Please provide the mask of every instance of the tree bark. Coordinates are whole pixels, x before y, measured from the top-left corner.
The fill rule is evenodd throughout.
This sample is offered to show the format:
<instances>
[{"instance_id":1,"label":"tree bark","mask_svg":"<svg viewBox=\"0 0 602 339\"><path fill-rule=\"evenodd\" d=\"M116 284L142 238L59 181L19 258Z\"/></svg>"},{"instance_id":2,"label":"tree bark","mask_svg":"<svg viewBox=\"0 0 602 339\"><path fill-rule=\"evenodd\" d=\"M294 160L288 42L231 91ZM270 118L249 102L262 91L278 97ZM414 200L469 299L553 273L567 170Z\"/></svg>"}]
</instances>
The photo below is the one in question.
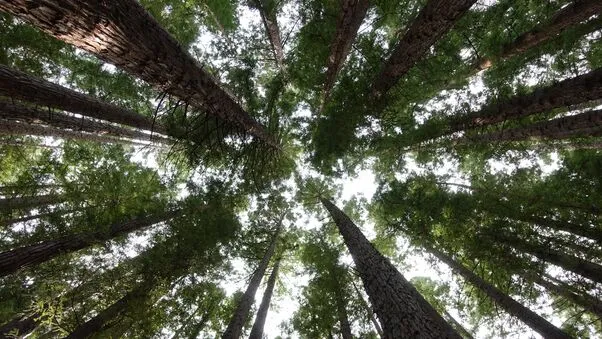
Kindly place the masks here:
<instances>
[{"instance_id":1,"label":"tree bark","mask_svg":"<svg viewBox=\"0 0 602 339\"><path fill-rule=\"evenodd\" d=\"M278 238L282 226L280 223L264 255L252 277L247 288L240 301L235 312L230 321L227 328L221 337L224 339L237 339L241 337L242 331L244 325L254 300L256 292L268 266L269 262L275 251Z\"/></svg>"},{"instance_id":2,"label":"tree bark","mask_svg":"<svg viewBox=\"0 0 602 339\"><path fill-rule=\"evenodd\" d=\"M254 0L254 4L259 12L265 29L273 51L277 66L282 70L285 70L284 63L284 51L281 38L279 26L277 21L277 17L275 12L275 8L267 8L264 4L264 0Z\"/></svg>"},{"instance_id":3,"label":"tree bark","mask_svg":"<svg viewBox=\"0 0 602 339\"><path fill-rule=\"evenodd\" d=\"M66 199L59 195L50 194L46 195L28 196L0 199L0 212L11 212L14 210L28 210L48 205L63 203Z\"/></svg>"},{"instance_id":4,"label":"tree bark","mask_svg":"<svg viewBox=\"0 0 602 339\"><path fill-rule=\"evenodd\" d=\"M378 99L387 93L399 80L404 75L410 70L412 66L426 54L431 46L435 44L440 38L452 28L455 23L477 0L429 0L395 48L390 57L386 62L382 70L375 80L372 87L372 96Z\"/></svg>"},{"instance_id":5,"label":"tree bark","mask_svg":"<svg viewBox=\"0 0 602 339\"><path fill-rule=\"evenodd\" d=\"M383 327L383 338L461 338L455 331L385 257L381 255L365 237L354 223L345 214L329 201L325 199L321 199L324 206L329 212L334 220L352 256L367 293L378 317Z\"/></svg>"},{"instance_id":6,"label":"tree bark","mask_svg":"<svg viewBox=\"0 0 602 339\"><path fill-rule=\"evenodd\" d=\"M275 264L271 274L268 280L266 288L263 295L261 304L257 313L255 321L248 339L262 339L264 327L270 305L272 295L278 273L279 265L281 260L277 260Z\"/></svg>"},{"instance_id":7,"label":"tree bark","mask_svg":"<svg viewBox=\"0 0 602 339\"><path fill-rule=\"evenodd\" d=\"M336 301L337 305L337 313L339 320L340 327L341 333L341 337L344 339L353 339L353 337L346 307L346 303L342 295L342 291L340 288L335 294Z\"/></svg>"},{"instance_id":8,"label":"tree bark","mask_svg":"<svg viewBox=\"0 0 602 339\"><path fill-rule=\"evenodd\" d=\"M0 9L34 25L43 31L67 43L71 44L95 55L101 59L116 66L156 87L161 92L165 92L217 117L238 126L249 134L275 147L280 147L265 131L237 102L231 95L220 87L215 78L211 75L170 36L144 8L135 0L126 0L115 2L95 0L5 0L0 2Z\"/></svg>"},{"instance_id":9,"label":"tree bark","mask_svg":"<svg viewBox=\"0 0 602 339\"><path fill-rule=\"evenodd\" d=\"M494 286L488 283L451 257L436 249L426 244L425 248L437 258L447 264L450 268L479 289L507 312L520 320L545 338L560 338L569 339L571 336L550 323L542 317L516 301Z\"/></svg>"},{"instance_id":10,"label":"tree bark","mask_svg":"<svg viewBox=\"0 0 602 339\"><path fill-rule=\"evenodd\" d=\"M8 219L4 220L0 220L0 226L5 227L5 226L9 226L13 224L41 218L48 216L57 215L55 216L63 215L75 212L77 210L66 210L64 211L55 211L46 213L38 214L31 215L23 217Z\"/></svg>"},{"instance_id":11,"label":"tree bark","mask_svg":"<svg viewBox=\"0 0 602 339\"><path fill-rule=\"evenodd\" d=\"M68 235L57 239L45 241L32 245L22 247L0 253L0 277L13 273L22 268L39 264L52 259L62 254L69 253L106 241L124 234L138 230L175 217L180 212L177 210L145 218L140 218L122 223L118 223L111 225L107 231L91 232L85 232L72 235Z\"/></svg>"},{"instance_id":12,"label":"tree bark","mask_svg":"<svg viewBox=\"0 0 602 339\"><path fill-rule=\"evenodd\" d=\"M525 52L530 49L550 40L566 29L576 25L588 19L602 10L602 5L599 0L575 0L573 3L561 9L551 18L547 24L540 25L529 31L522 34L512 42L504 45L500 54L496 59L504 60ZM474 70L479 71L487 69L493 65L494 61L488 58L485 58L478 61Z\"/></svg>"},{"instance_id":13,"label":"tree bark","mask_svg":"<svg viewBox=\"0 0 602 339\"><path fill-rule=\"evenodd\" d=\"M40 318L40 314L36 312L36 313L28 315L20 315L14 318L9 322L5 324L0 327L0 339L9 338L21 338L25 336L35 330L39 324L38 318Z\"/></svg>"},{"instance_id":14,"label":"tree bark","mask_svg":"<svg viewBox=\"0 0 602 339\"><path fill-rule=\"evenodd\" d=\"M151 141L163 143L169 143L169 139L153 134L154 135L143 133L142 131L130 129L119 126L112 125L108 123L95 121L84 117L79 118L62 112L57 112L49 110L45 110L18 104L14 104L0 99L0 119L10 120L14 120L30 124L37 124L39 123L56 128L65 129L69 129L75 131L81 131L94 134L112 136L136 140Z\"/></svg>"},{"instance_id":15,"label":"tree bark","mask_svg":"<svg viewBox=\"0 0 602 339\"><path fill-rule=\"evenodd\" d=\"M133 111L122 108L116 105L103 102L91 96L83 94L65 87L40 79L0 64L0 95L29 102L98 119L121 124L139 129L152 131L166 135L166 129L158 123L153 123L153 119ZM4 8L4 4L0 3L0 8Z\"/></svg>"},{"instance_id":16,"label":"tree bark","mask_svg":"<svg viewBox=\"0 0 602 339\"><path fill-rule=\"evenodd\" d=\"M570 116L534 123L526 126L492 132L484 134L471 135L462 138L457 142L475 142L492 143L504 141L517 141L547 139L561 139L585 137L598 137L602 135L602 110L593 110L588 112Z\"/></svg>"}]
</instances>

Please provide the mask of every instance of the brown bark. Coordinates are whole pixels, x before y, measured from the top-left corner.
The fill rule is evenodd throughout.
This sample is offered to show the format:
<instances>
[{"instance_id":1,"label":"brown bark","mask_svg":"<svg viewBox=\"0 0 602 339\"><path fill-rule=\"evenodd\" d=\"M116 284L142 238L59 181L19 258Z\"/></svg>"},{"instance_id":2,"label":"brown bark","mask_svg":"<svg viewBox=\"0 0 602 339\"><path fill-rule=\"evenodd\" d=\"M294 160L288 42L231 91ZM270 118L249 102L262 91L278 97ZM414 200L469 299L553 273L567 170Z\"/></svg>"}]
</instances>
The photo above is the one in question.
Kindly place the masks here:
<instances>
[{"instance_id":1,"label":"brown bark","mask_svg":"<svg viewBox=\"0 0 602 339\"><path fill-rule=\"evenodd\" d=\"M451 257L436 249L430 246L425 246L427 250L450 267L455 272L482 291L498 305L503 308L506 312L520 320L545 338L570 338L572 337L553 325L546 320L529 309L516 301L494 286L488 283Z\"/></svg>"},{"instance_id":2,"label":"brown bark","mask_svg":"<svg viewBox=\"0 0 602 339\"><path fill-rule=\"evenodd\" d=\"M2 199L0 199L0 211L9 212L16 210L26 210L48 205L62 203L60 202L66 201L64 197L57 195L50 194L48 195L26 196Z\"/></svg>"},{"instance_id":3,"label":"brown bark","mask_svg":"<svg viewBox=\"0 0 602 339\"><path fill-rule=\"evenodd\" d=\"M264 292L260 306L257 312L256 318L249 336L249 339L262 339L263 335L264 326L267 316L270 305L272 295L278 273L279 265L281 260L277 260L275 264L271 274L268 280L266 288Z\"/></svg>"},{"instance_id":4,"label":"brown bark","mask_svg":"<svg viewBox=\"0 0 602 339\"><path fill-rule=\"evenodd\" d=\"M334 85L336 77L351 49L354 40L366 14L370 5L370 0L344 0L340 2L341 4L341 10L337 22L335 34L331 47L327 62L327 68L323 92L324 101L327 101L331 90Z\"/></svg>"},{"instance_id":5,"label":"brown bark","mask_svg":"<svg viewBox=\"0 0 602 339\"><path fill-rule=\"evenodd\" d=\"M146 134L141 131L113 125L105 122L95 121L86 117L79 118L65 113L41 109L13 103L0 99L0 119L9 120L14 120L30 124L42 124L57 128L68 129L75 131L81 131L94 134L112 136L132 139L136 140L151 141L163 143L169 143L169 138L161 137L156 134Z\"/></svg>"},{"instance_id":6,"label":"brown bark","mask_svg":"<svg viewBox=\"0 0 602 339\"><path fill-rule=\"evenodd\" d=\"M223 339L236 339L241 338L242 330L254 300L256 292L268 266L270 260L274 253L278 239L279 234L282 227L280 223L264 255L252 277L247 288L240 301L225 331L222 336Z\"/></svg>"},{"instance_id":7,"label":"brown bark","mask_svg":"<svg viewBox=\"0 0 602 339\"><path fill-rule=\"evenodd\" d=\"M62 254L69 253L100 243L107 241L118 236L138 230L175 217L180 212L176 210L150 217L135 219L127 222L112 224L107 231L87 232L64 236L57 239L45 241L32 245L22 247L0 253L0 277L11 274L24 267L36 265L52 259Z\"/></svg>"},{"instance_id":8,"label":"brown bark","mask_svg":"<svg viewBox=\"0 0 602 339\"><path fill-rule=\"evenodd\" d=\"M284 70L284 51L281 38L280 31L277 20L275 9L271 8L267 8L264 3L265 0L254 0L254 6L258 9L274 54L275 59L278 66L281 70Z\"/></svg>"},{"instance_id":9,"label":"brown bark","mask_svg":"<svg viewBox=\"0 0 602 339\"><path fill-rule=\"evenodd\" d=\"M248 133L275 147L279 147L265 131L237 102L231 95L220 87L215 78L211 75L171 37L143 7L136 0L126 0L113 2L93 0L15 0L0 2L1 9L36 26L43 31L67 43L71 44L95 55L101 59L116 66L156 87L160 91L174 96L221 119L237 125Z\"/></svg>"},{"instance_id":10,"label":"brown bark","mask_svg":"<svg viewBox=\"0 0 602 339\"><path fill-rule=\"evenodd\" d=\"M21 315L16 317L12 320L5 324L0 327L0 339L11 338L21 338L32 332L39 324L40 313L35 313L28 315Z\"/></svg>"},{"instance_id":11,"label":"brown bark","mask_svg":"<svg viewBox=\"0 0 602 339\"><path fill-rule=\"evenodd\" d=\"M383 328L383 338L461 338L455 331L385 257L381 255L365 237L354 223L340 210L328 200L322 198L322 203L332 216L352 256L367 293Z\"/></svg>"},{"instance_id":12,"label":"brown bark","mask_svg":"<svg viewBox=\"0 0 602 339\"><path fill-rule=\"evenodd\" d=\"M514 41L503 46L502 51L496 59L507 59L525 52L530 49L550 40L565 30L586 20L599 13L602 9L602 3L598 0L575 0L573 3L561 9L550 19L548 23L536 27L530 31L524 33L514 40ZM475 68L479 71L487 69L493 65L494 61L488 58L485 58L478 61Z\"/></svg>"},{"instance_id":13,"label":"brown bark","mask_svg":"<svg viewBox=\"0 0 602 339\"><path fill-rule=\"evenodd\" d=\"M515 141L547 139L561 139L585 137L597 137L602 135L602 110L593 110L588 112L570 116L535 123L521 127L464 137L458 142L462 143L463 139L468 142L478 142L491 143L505 141Z\"/></svg>"},{"instance_id":14,"label":"brown bark","mask_svg":"<svg viewBox=\"0 0 602 339\"><path fill-rule=\"evenodd\" d=\"M399 80L404 75L428 52L429 48L437 42L437 40L450 30L458 19L477 1L475 0L429 0L395 48L390 57L386 62L380 74L376 77L372 87L373 96L377 99L386 94Z\"/></svg>"},{"instance_id":15,"label":"brown bark","mask_svg":"<svg viewBox=\"0 0 602 339\"><path fill-rule=\"evenodd\" d=\"M152 130L158 133L166 134L165 128L157 123L153 124L153 120L136 112L125 109L115 105L103 102L91 96L83 94L65 87L43 80L5 66L0 64L0 95L29 102L86 116L132 127L144 130ZM4 4L0 4L0 8L3 8Z\"/></svg>"}]
</instances>

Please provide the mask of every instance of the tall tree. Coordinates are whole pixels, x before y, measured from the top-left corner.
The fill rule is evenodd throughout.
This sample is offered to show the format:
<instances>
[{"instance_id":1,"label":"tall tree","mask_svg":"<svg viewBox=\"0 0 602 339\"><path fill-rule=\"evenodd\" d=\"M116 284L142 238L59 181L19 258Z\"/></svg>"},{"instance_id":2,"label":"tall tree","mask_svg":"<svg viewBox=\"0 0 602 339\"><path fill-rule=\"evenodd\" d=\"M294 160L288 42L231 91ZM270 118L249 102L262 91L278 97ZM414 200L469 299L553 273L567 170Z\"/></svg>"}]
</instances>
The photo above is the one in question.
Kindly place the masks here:
<instances>
[{"instance_id":1,"label":"tall tree","mask_svg":"<svg viewBox=\"0 0 602 339\"><path fill-rule=\"evenodd\" d=\"M328 200L322 199L322 203L332 216L352 256L375 311L383 327L384 338L407 338L419 336L425 338L460 338L453 328L447 323L386 258L381 255L365 237L353 222L340 210Z\"/></svg>"},{"instance_id":2,"label":"tall tree","mask_svg":"<svg viewBox=\"0 0 602 339\"><path fill-rule=\"evenodd\" d=\"M258 10L260 15L267 35L270 42L276 63L282 71L284 68L284 50L281 37L281 34L277 19L277 8L278 2L273 0L252 0L251 2L252 6Z\"/></svg>"},{"instance_id":3,"label":"tall tree","mask_svg":"<svg viewBox=\"0 0 602 339\"><path fill-rule=\"evenodd\" d=\"M278 275L278 271L281 259L278 259L274 265L266 286L259 309L258 309L255 321L251 330L249 337L251 339L259 339L263 338L264 327L270 305L271 299L276 281Z\"/></svg>"}]
</instances>

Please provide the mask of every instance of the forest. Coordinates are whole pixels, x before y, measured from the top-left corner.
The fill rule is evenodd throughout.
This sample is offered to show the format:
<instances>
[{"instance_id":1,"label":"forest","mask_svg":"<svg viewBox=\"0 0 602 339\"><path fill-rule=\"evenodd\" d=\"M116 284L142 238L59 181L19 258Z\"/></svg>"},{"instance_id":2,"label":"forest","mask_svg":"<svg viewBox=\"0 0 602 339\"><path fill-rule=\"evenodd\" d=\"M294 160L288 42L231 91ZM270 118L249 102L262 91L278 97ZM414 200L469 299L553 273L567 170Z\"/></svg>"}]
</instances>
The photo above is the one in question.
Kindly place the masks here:
<instances>
[{"instance_id":1,"label":"forest","mask_svg":"<svg viewBox=\"0 0 602 339\"><path fill-rule=\"evenodd\" d=\"M0 338L281 338L385 338L602 338L602 0L0 0Z\"/></svg>"}]
</instances>

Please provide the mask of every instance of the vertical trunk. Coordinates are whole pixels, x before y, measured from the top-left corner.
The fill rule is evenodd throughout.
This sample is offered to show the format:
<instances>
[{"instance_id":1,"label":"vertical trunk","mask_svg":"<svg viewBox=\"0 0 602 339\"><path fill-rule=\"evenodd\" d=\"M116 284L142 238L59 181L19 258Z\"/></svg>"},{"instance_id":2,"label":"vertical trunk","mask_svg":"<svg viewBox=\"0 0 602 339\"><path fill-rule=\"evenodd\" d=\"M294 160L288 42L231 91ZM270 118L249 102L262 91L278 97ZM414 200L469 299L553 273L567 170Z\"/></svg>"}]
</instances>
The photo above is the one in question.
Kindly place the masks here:
<instances>
[{"instance_id":1,"label":"vertical trunk","mask_svg":"<svg viewBox=\"0 0 602 339\"><path fill-rule=\"evenodd\" d=\"M269 262L275 251L278 238L282 226L280 223L262 259L253 275L245 292L240 301L234 314L231 319L225 332L223 333L222 338L227 339L237 339L241 337L242 331L244 325L254 300L256 292L268 266Z\"/></svg>"},{"instance_id":2,"label":"vertical trunk","mask_svg":"<svg viewBox=\"0 0 602 339\"><path fill-rule=\"evenodd\" d=\"M122 139L114 137L87 133L75 131L46 127L39 125L34 125L4 120L0 120L0 135L12 135L35 136L51 137L72 140L101 143L116 143L128 145L136 145L147 146L147 144L126 139Z\"/></svg>"},{"instance_id":3,"label":"vertical trunk","mask_svg":"<svg viewBox=\"0 0 602 339\"><path fill-rule=\"evenodd\" d=\"M446 311L443 311L443 315L446 320L452 324L452 325L461 335L463 337L466 339L472 339L474 338L472 334L460 323L450 314Z\"/></svg>"},{"instance_id":4,"label":"vertical trunk","mask_svg":"<svg viewBox=\"0 0 602 339\"><path fill-rule=\"evenodd\" d=\"M341 335L343 339L353 339L353 337L346 307L346 303L341 293L342 291L340 288L335 295L337 306L337 313L339 320L340 327L341 331Z\"/></svg>"},{"instance_id":5,"label":"vertical trunk","mask_svg":"<svg viewBox=\"0 0 602 339\"><path fill-rule=\"evenodd\" d=\"M488 283L451 257L436 249L430 246L424 246L427 250L440 260L447 264L450 268L479 289L507 312L520 320L545 338L572 338L567 334L537 314L519 303L494 286Z\"/></svg>"},{"instance_id":6,"label":"vertical trunk","mask_svg":"<svg viewBox=\"0 0 602 339\"><path fill-rule=\"evenodd\" d=\"M455 23L477 0L429 0L395 48L378 76L373 83L373 97L378 98L387 93L399 80L404 75L410 70L410 68L426 54L431 46L435 44L440 38L452 28Z\"/></svg>"},{"instance_id":7,"label":"vertical trunk","mask_svg":"<svg viewBox=\"0 0 602 339\"><path fill-rule=\"evenodd\" d=\"M383 338L461 338L455 331L399 272L389 261L379 253L365 237L354 223L340 210L328 200L322 198L322 203L332 216L352 256L374 309L383 327Z\"/></svg>"},{"instance_id":8,"label":"vertical trunk","mask_svg":"<svg viewBox=\"0 0 602 339\"><path fill-rule=\"evenodd\" d=\"M128 222L115 224L111 225L107 231L93 232L88 232L65 236L57 239L45 241L32 245L22 247L0 253L0 277L13 273L24 267L40 264L62 254L69 253L106 241L124 234L138 230L175 217L178 213L178 210L150 217L136 219Z\"/></svg>"},{"instance_id":9,"label":"vertical trunk","mask_svg":"<svg viewBox=\"0 0 602 339\"><path fill-rule=\"evenodd\" d=\"M95 98L56 84L40 79L2 65L0 65L0 93L4 96L54 108L94 118L121 124L132 127L145 130L153 130L159 133L165 134L165 129L161 126L157 124L153 124L153 119L115 105L103 102ZM4 5L0 5L0 9Z\"/></svg>"},{"instance_id":10,"label":"vertical trunk","mask_svg":"<svg viewBox=\"0 0 602 339\"><path fill-rule=\"evenodd\" d=\"M275 8L267 8L263 2L267 0L254 0L254 6L258 9L274 54L275 59L278 66L282 70L284 70L284 52L280 34L280 30L278 25L277 18L275 11Z\"/></svg>"},{"instance_id":11,"label":"vertical trunk","mask_svg":"<svg viewBox=\"0 0 602 339\"><path fill-rule=\"evenodd\" d=\"M551 18L547 24L538 26L532 30L524 33L512 42L503 46L502 53L496 58L503 59L507 59L522 53L551 39L566 29L588 19L602 10L602 3L598 0L575 0L573 3L561 9ZM487 69L493 65L492 59L481 59L476 66L476 70L483 70Z\"/></svg>"},{"instance_id":12,"label":"vertical trunk","mask_svg":"<svg viewBox=\"0 0 602 339\"><path fill-rule=\"evenodd\" d=\"M14 319L0 327L0 338L20 338L24 337L31 332L36 329L39 324L39 319L41 315L38 313L28 315L15 317Z\"/></svg>"},{"instance_id":13,"label":"vertical trunk","mask_svg":"<svg viewBox=\"0 0 602 339\"><path fill-rule=\"evenodd\" d=\"M263 295L261 304L257 313L255 321L250 334L249 339L261 339L263 335L263 331L269 308L279 268L280 260L277 260L275 264L271 274L268 280L266 288Z\"/></svg>"},{"instance_id":14,"label":"vertical trunk","mask_svg":"<svg viewBox=\"0 0 602 339\"><path fill-rule=\"evenodd\" d=\"M374 327L380 338L382 338L383 334L382 329L376 318L372 309L364 299L361 293L356 284L352 281L355 290L358 297L369 317Z\"/></svg>"},{"instance_id":15,"label":"vertical trunk","mask_svg":"<svg viewBox=\"0 0 602 339\"><path fill-rule=\"evenodd\" d=\"M142 79L155 87L160 91L174 96L221 119L237 125L248 133L275 147L279 146L265 131L237 102L230 94L221 88L214 78L167 33L144 9L136 0L127 0L112 2L89 0L15 0L0 2L0 9L12 14L36 26L43 31L61 40L74 45Z\"/></svg>"},{"instance_id":16,"label":"vertical trunk","mask_svg":"<svg viewBox=\"0 0 602 339\"><path fill-rule=\"evenodd\" d=\"M37 208L48 205L57 204L61 203L65 201L64 197L57 195L50 194L48 195L28 196L2 199L0 199L0 212L5 212L9 213L15 210L27 210Z\"/></svg>"},{"instance_id":17,"label":"vertical trunk","mask_svg":"<svg viewBox=\"0 0 602 339\"><path fill-rule=\"evenodd\" d=\"M14 104L0 99L0 119L21 121L25 123L40 123L57 128L66 129L70 129L74 131L81 131L101 135L108 135L118 137L122 137L137 140L149 140L167 143L169 140L163 137L144 133L142 131L130 129L119 126L112 125L108 123L95 121L84 117L79 118L65 113L39 109L18 104Z\"/></svg>"},{"instance_id":18,"label":"vertical trunk","mask_svg":"<svg viewBox=\"0 0 602 339\"><path fill-rule=\"evenodd\" d=\"M602 135L602 110L594 110L580 114L534 123L526 126L471 136L466 136L457 142L475 142L492 143L504 141L523 141L537 139L561 139L585 137L596 137Z\"/></svg>"}]
</instances>

